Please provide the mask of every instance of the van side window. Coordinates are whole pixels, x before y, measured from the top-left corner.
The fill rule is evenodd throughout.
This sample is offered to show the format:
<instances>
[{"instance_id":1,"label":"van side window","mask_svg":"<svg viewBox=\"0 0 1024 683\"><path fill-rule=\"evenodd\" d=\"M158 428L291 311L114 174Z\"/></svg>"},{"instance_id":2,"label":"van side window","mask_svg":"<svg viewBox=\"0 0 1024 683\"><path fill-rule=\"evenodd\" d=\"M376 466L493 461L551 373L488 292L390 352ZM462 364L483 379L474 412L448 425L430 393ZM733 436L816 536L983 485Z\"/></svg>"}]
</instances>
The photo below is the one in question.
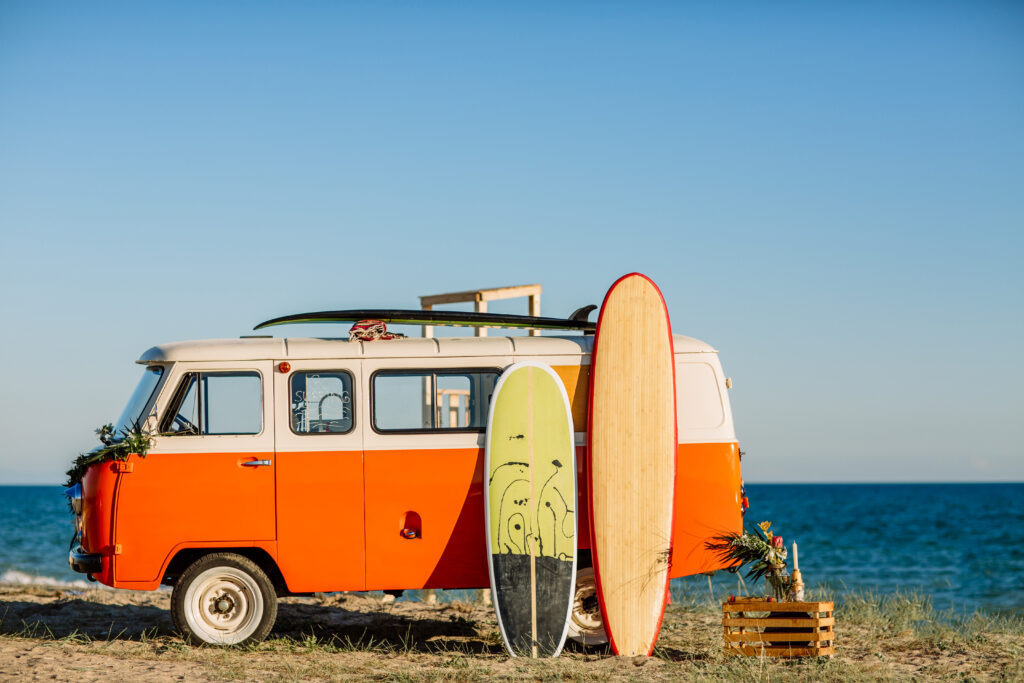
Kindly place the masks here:
<instances>
[{"instance_id":1,"label":"van side window","mask_svg":"<svg viewBox=\"0 0 1024 683\"><path fill-rule=\"evenodd\" d=\"M381 371L375 373L372 380L373 398L373 428L379 432L400 432L459 431L482 432L486 425L489 402L499 375L498 370L449 370Z\"/></svg>"},{"instance_id":2,"label":"van side window","mask_svg":"<svg viewBox=\"0 0 1024 683\"><path fill-rule=\"evenodd\" d=\"M343 371L322 371L320 372L294 372L290 379L290 422L292 431L298 434L347 433L351 431L354 423L353 414L352 377L350 373Z\"/></svg>"},{"instance_id":3,"label":"van side window","mask_svg":"<svg viewBox=\"0 0 1024 683\"><path fill-rule=\"evenodd\" d=\"M260 375L254 372L187 373L182 379L173 397L161 426L161 433L168 435L252 435L262 432L262 385Z\"/></svg>"}]
</instances>

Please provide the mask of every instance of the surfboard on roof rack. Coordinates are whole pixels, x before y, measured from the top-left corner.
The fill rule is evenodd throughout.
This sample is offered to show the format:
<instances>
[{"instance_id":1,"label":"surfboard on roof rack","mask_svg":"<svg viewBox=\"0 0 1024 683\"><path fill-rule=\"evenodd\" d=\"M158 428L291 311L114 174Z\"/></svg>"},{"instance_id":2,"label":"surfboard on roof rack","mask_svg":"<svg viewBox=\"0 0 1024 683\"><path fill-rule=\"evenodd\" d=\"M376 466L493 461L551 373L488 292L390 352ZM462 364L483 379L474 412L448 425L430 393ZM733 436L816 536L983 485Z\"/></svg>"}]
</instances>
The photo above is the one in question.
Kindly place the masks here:
<instances>
[{"instance_id":1,"label":"surfboard on roof rack","mask_svg":"<svg viewBox=\"0 0 1024 683\"><path fill-rule=\"evenodd\" d=\"M366 309L312 312L279 317L261 323L252 329L258 330L265 327L287 324L357 322L363 320L379 320L388 324L431 325L445 326L549 329L556 330L578 330L592 334L597 324L586 320L586 316L595 307L587 306L576 311L568 319L534 316L453 311L385 309Z\"/></svg>"}]
</instances>

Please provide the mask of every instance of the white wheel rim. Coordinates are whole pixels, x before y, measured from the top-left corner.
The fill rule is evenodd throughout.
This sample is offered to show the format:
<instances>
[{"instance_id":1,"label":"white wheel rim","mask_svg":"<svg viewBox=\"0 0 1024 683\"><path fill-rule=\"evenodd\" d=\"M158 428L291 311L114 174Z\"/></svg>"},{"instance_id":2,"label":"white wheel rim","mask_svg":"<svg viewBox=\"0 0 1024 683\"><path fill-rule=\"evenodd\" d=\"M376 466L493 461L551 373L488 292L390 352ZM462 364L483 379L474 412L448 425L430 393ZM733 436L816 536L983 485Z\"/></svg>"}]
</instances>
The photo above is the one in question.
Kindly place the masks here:
<instances>
[{"instance_id":1,"label":"white wheel rim","mask_svg":"<svg viewBox=\"0 0 1024 683\"><path fill-rule=\"evenodd\" d=\"M253 577L241 570L230 567L215 567L200 573L190 584L185 595L185 618L192 633L204 642L218 644L236 644L248 638L258 627L264 612L263 596Z\"/></svg>"},{"instance_id":2,"label":"white wheel rim","mask_svg":"<svg viewBox=\"0 0 1024 683\"><path fill-rule=\"evenodd\" d=\"M569 637L578 642L589 645L596 645L606 643L607 639L597 601L597 591L592 568L585 568L577 571L577 581L570 619L569 628Z\"/></svg>"}]
</instances>

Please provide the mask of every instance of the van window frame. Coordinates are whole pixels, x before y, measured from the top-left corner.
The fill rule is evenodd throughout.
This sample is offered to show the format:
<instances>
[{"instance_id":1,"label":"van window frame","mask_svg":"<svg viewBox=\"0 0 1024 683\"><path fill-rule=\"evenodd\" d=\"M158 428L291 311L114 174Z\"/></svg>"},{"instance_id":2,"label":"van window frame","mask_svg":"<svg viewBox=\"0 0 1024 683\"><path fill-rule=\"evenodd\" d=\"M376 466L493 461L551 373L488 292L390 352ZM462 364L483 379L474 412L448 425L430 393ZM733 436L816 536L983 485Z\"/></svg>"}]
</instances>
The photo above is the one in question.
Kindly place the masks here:
<instances>
[{"instance_id":1,"label":"van window frame","mask_svg":"<svg viewBox=\"0 0 1024 683\"><path fill-rule=\"evenodd\" d=\"M357 391L355 375L351 370L343 368L333 369L295 369L287 379L288 396L287 421L291 432L297 436L339 436L353 433L357 427L357 405L356 401ZM349 379L349 390L351 395L352 417L350 428L343 432L299 432L294 429L291 404L293 395L292 382L295 376L300 373L305 375L321 373L346 374Z\"/></svg>"},{"instance_id":2,"label":"van window frame","mask_svg":"<svg viewBox=\"0 0 1024 683\"><path fill-rule=\"evenodd\" d=\"M266 379L260 370L253 368L232 368L208 370L197 368L183 370L177 385L174 389L165 408L165 415L160 420L158 426L158 435L175 438L184 437L216 438L221 437L257 437L263 435L266 430L266 399L265 395L266 387ZM167 430L177 414L186 395L193 375L197 380L197 401L200 401L198 410L202 421L201 394L201 380L203 375L240 375L256 375L259 381L260 411L259 409L260 431L253 433L249 432L241 433L175 433ZM201 430L202 424L196 426Z\"/></svg>"},{"instance_id":3,"label":"van window frame","mask_svg":"<svg viewBox=\"0 0 1024 683\"><path fill-rule=\"evenodd\" d=\"M375 434L386 436L391 435L416 434L480 434L486 432L486 425L481 427L435 428L379 429L376 421L375 380L378 375L406 375L422 373L434 376L434 384L435 388L434 399L436 401L436 375L463 375L471 373L495 373L495 386L503 371L500 367L420 367L418 368L381 368L371 373L369 380L370 425Z\"/></svg>"}]
</instances>

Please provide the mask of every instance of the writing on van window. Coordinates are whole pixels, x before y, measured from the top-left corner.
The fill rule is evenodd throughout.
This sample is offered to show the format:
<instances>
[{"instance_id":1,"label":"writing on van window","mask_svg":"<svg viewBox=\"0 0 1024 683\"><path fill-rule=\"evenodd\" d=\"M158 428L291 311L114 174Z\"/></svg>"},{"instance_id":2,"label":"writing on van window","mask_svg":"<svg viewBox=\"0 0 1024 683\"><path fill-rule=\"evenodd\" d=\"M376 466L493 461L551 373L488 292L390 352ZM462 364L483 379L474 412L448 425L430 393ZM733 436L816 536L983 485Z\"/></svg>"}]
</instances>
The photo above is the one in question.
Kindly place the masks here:
<instances>
[{"instance_id":1,"label":"writing on van window","mask_svg":"<svg viewBox=\"0 0 1024 683\"><path fill-rule=\"evenodd\" d=\"M343 433L351 431L353 423L352 378L348 372L294 372L290 379L291 403L291 429L298 434Z\"/></svg>"},{"instance_id":2,"label":"writing on van window","mask_svg":"<svg viewBox=\"0 0 1024 683\"><path fill-rule=\"evenodd\" d=\"M169 408L168 414L161 426L161 432L170 435L235 435L258 434L262 429L262 388L260 375L254 372L204 372L200 373L189 373L183 377Z\"/></svg>"},{"instance_id":3,"label":"writing on van window","mask_svg":"<svg viewBox=\"0 0 1024 683\"><path fill-rule=\"evenodd\" d=\"M373 380L373 420L376 431L427 431L458 430L481 431L485 428L489 403L499 372L492 370L468 371L439 371L383 371L375 374Z\"/></svg>"}]
</instances>

